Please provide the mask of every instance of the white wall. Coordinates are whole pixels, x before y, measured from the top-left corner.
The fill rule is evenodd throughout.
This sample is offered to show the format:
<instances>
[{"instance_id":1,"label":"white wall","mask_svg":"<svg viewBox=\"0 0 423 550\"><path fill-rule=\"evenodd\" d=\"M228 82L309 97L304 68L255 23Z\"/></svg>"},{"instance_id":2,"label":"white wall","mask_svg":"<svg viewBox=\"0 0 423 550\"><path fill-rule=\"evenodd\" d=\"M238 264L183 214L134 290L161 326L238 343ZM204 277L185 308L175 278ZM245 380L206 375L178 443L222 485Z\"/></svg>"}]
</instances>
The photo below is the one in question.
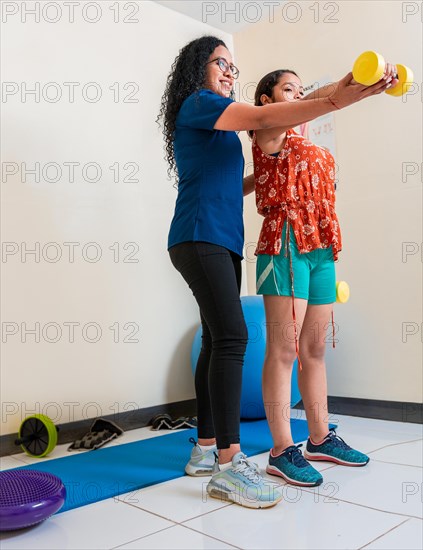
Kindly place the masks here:
<instances>
[{"instance_id":1,"label":"white wall","mask_svg":"<svg viewBox=\"0 0 423 550\"><path fill-rule=\"evenodd\" d=\"M2 175L2 337L1 368L2 434L16 432L21 419L32 412L43 412L59 423L195 397L189 362L191 339L198 323L198 312L189 290L169 261L165 245L176 194L166 175L162 137L154 122L168 71L181 46L206 32L221 36L232 50L232 36L146 0L137 14L121 10L118 23L113 22L112 2L102 2L102 15L96 24L85 21L77 8L73 24L65 12L57 23L35 22L30 14L22 24L20 12L9 17L3 26L2 81L16 83L18 93L2 98L2 170L18 168L17 175ZM402 343L402 324L409 321L411 331L421 322L421 262L419 254L410 255L404 264L401 260L402 242L421 243L421 172L401 182L402 162L421 163L421 102L418 93L403 101L381 96L336 114L337 149L340 168L338 207L345 243L338 267L338 278L349 281L353 294L347 306L336 306L335 318L340 327L337 350L328 349L329 393L333 395L411 401L421 400L421 331ZM295 23L285 23L276 8L274 22L257 23L235 36L235 59L242 72L240 86L248 96L253 89L246 87L274 68L287 66L297 69L306 84L329 72L337 79L347 72L356 56L365 49L377 49L391 60L413 66L417 82L421 82L421 26L417 14L402 23L401 2L383 2L383 27L380 23L382 2L347 2L338 2L339 12L333 16L322 1L320 18L338 18L338 23L313 22L312 3L301 2L303 16ZM32 89L35 83L57 82L65 97L55 104L28 95L25 103L21 100L22 82ZM64 173L56 184L30 175L22 181L22 162L31 169L37 161L42 169L48 163L59 163ZM256 242L260 224L252 197L246 200L246 242ZM82 98L80 89L88 82L98 82L103 92L101 100L92 104ZM80 167L92 161L101 165L103 176L96 184L83 179ZM81 254L82 247L93 241L102 252L100 261L89 263ZM83 337L80 328L91 321L103 330L98 342L90 343L95 331L91 330ZM133 89L122 89L126 82L138 82L137 104L122 101ZM124 262L133 249L122 249L129 241L139 244L138 263ZM131 175L124 163L139 163L138 183L121 181ZM74 103L69 103L64 82L79 82ZM22 333L22 327L32 328L40 322L40 343ZM79 162L74 183L67 178L64 162ZM372 214L371 243L360 225L361 218ZM20 257L25 245L31 249L40 242L40 262L31 255ZM56 262L47 261L55 251L43 245L56 242L62 257ZM110 167L115 161L120 164L121 180L114 184ZM54 325L42 335L47 323L54 323L63 331L60 340L54 344ZM249 290L254 293L254 263L248 260ZM129 322L138 324L137 343L123 342L133 334ZM118 81L121 97L115 103L109 86ZM74 262L68 260L68 242L76 242ZM64 323L77 322L73 342ZM120 324L119 342L114 343L111 325ZM113 262L112 243L119 243L119 262ZM249 143L245 140L246 161L251 160ZM122 18L139 19L139 23L123 23ZM90 258L95 251L93 247L84 250ZM284 11L288 17L295 17L294 11ZM85 15L92 20L95 15L91 10Z\"/></svg>"},{"instance_id":2,"label":"white wall","mask_svg":"<svg viewBox=\"0 0 423 550\"><path fill-rule=\"evenodd\" d=\"M344 248L337 266L337 280L347 280L351 288L351 299L347 305L335 305L335 321L339 326L337 349L327 351L329 395L399 401L420 402L422 398L422 260L421 256L422 228L422 103L421 88L422 51L421 2L355 1L342 2L291 2L289 7L275 9L272 23L268 20L248 27L234 36L237 64L241 71L239 90L241 100L248 101L253 97L255 85L267 72L280 68L294 68L307 86L328 73L336 80L344 76L351 69L356 56L368 49L379 51L389 62L406 64L414 69L416 88L405 100L384 95L375 97L335 114L338 174L337 208L343 232ZM246 243L256 243L262 220L256 213L253 197L247 199L245 211ZM255 259L250 245L247 265L249 292L255 294ZM247 163L251 161L251 144L244 136L244 150ZM406 164L416 173L404 182L401 176ZM403 247L415 253L402 258Z\"/></svg>"},{"instance_id":3,"label":"white wall","mask_svg":"<svg viewBox=\"0 0 423 550\"><path fill-rule=\"evenodd\" d=\"M113 20L112 2L101 2L102 11L98 22L90 24L96 14L89 10L83 19L81 2L72 24L66 11L55 24L45 21L56 17L52 11L41 15L39 24L29 14L23 23L20 12L10 15L3 27L3 81L17 84L18 92L2 103L3 143L3 168L12 170L15 162L19 171L2 179L2 349L1 366L2 434L16 432L23 417L33 412L43 412L59 423L193 398L194 390L189 357L192 338L199 320L197 307L187 286L171 264L166 251L167 235L177 193L167 178L162 136L155 121L169 68L182 45L204 34L217 34L232 48L231 36L147 0L139 3L139 13L121 10L118 23ZM58 183L49 182L42 176L37 183L31 174L24 183L21 177L21 163L31 168L38 162L41 169L49 163L79 162L74 182L70 182L65 171ZM65 96L55 104L29 95L24 103L19 96L24 82L32 89L38 81L42 90L46 83L56 82ZM103 176L97 183L83 180L80 167L91 161L101 165ZM92 104L81 97L81 88L88 82L97 82L102 91L101 100ZM88 262L80 251L92 241L103 254L97 262ZM122 101L134 88L123 89L126 82L136 82L139 86L135 104ZM123 166L128 162L139 164L138 182L122 182L132 172ZM73 103L69 102L63 82L79 82ZM33 249L38 242L41 251L38 263L31 254L21 259L22 248ZM101 328L101 337L94 343L95 331L89 328L84 339L81 328L90 322ZM40 342L35 342L33 334L24 336L21 327L33 328L39 323ZM121 180L115 184L109 168L114 163L120 164ZM140 250L132 256L138 263L124 262L135 249L123 247L130 242L136 242ZM47 261L55 255L54 247L44 248L47 243L55 243L62 256L56 263ZM115 103L109 86L119 82L120 99ZM68 242L76 242L74 262L69 262ZM78 322L72 342L65 323ZM116 263L109 247L116 243L120 254ZM115 343L110 327L117 324L121 330ZM85 249L86 256L95 257L95 247ZM54 344L56 325L63 333ZM122 18L139 19L139 23L123 23ZM139 327L135 334L127 322ZM42 334L48 322L55 324ZM43 89L53 94L53 87Z\"/></svg>"}]
</instances>

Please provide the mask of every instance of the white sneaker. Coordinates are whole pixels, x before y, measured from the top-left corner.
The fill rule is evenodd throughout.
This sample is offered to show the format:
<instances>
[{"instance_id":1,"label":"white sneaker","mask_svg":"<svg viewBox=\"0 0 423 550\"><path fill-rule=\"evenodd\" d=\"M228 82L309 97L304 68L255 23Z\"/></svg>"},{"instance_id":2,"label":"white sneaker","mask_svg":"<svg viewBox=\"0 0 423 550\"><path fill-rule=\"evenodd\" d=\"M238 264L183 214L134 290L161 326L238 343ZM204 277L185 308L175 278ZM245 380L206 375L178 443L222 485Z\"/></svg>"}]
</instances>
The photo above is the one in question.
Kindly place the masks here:
<instances>
[{"instance_id":1,"label":"white sneaker","mask_svg":"<svg viewBox=\"0 0 423 550\"><path fill-rule=\"evenodd\" d=\"M242 506L250 508L266 508L276 505L283 497L282 486L263 477L257 465L249 460L242 452L238 452L232 459L232 466L222 471L218 471L217 465L215 468L212 477L207 486L207 493L212 497L227 501L231 501Z\"/></svg>"},{"instance_id":2,"label":"white sneaker","mask_svg":"<svg viewBox=\"0 0 423 550\"><path fill-rule=\"evenodd\" d=\"M189 440L194 446L191 452L191 457L185 468L186 473L191 476L211 476L217 455L217 447L215 446L204 453L194 438L190 438Z\"/></svg>"}]
</instances>

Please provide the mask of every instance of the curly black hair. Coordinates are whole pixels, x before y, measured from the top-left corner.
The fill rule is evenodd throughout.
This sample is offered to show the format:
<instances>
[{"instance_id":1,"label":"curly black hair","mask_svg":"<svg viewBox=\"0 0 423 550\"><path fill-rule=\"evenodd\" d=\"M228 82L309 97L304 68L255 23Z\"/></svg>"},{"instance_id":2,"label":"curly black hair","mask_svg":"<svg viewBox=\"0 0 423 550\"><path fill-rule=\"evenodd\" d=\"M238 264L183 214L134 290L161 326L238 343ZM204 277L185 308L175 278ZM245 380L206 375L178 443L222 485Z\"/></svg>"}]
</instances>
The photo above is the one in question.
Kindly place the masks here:
<instances>
[{"instance_id":1,"label":"curly black hair","mask_svg":"<svg viewBox=\"0 0 423 550\"><path fill-rule=\"evenodd\" d=\"M261 96L264 94L271 98L273 94L273 88L278 84L279 80L283 75L287 73L292 74L298 77L297 73L295 71L288 69L279 69L271 72L265 75L259 82L256 89L254 99L254 106L262 106L261 100ZM249 129L248 134L252 137L254 131Z\"/></svg>"},{"instance_id":2,"label":"curly black hair","mask_svg":"<svg viewBox=\"0 0 423 550\"><path fill-rule=\"evenodd\" d=\"M212 36L204 36L190 42L182 48L171 67L167 80L165 90L161 99L161 108L156 120L158 124L162 118L165 146L165 159L168 164L168 176L172 177L172 172L178 178L177 169L174 154L174 134L177 115L182 105L183 101L193 93L201 89L204 84L206 73L206 63L217 46L227 46L222 40Z\"/></svg>"}]
</instances>

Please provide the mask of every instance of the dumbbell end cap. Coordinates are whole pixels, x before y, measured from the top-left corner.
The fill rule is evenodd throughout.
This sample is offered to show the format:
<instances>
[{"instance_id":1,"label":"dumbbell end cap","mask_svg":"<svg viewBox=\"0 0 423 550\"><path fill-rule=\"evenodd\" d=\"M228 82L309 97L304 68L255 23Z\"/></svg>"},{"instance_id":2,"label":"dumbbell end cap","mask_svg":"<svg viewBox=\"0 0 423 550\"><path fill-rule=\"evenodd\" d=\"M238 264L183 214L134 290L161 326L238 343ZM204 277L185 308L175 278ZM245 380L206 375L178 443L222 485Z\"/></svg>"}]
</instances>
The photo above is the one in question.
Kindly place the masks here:
<instances>
[{"instance_id":1,"label":"dumbbell end cap","mask_svg":"<svg viewBox=\"0 0 423 550\"><path fill-rule=\"evenodd\" d=\"M381 79L383 75L385 67L385 60L381 55L374 51L365 51L355 61L352 72L354 79L361 84L368 86L373 85Z\"/></svg>"},{"instance_id":2,"label":"dumbbell end cap","mask_svg":"<svg viewBox=\"0 0 423 550\"><path fill-rule=\"evenodd\" d=\"M397 65L397 69L398 73L397 77L399 81L396 86L390 88L385 91L386 94L398 97L403 95L407 93L412 85L414 77L413 72L409 67L402 65Z\"/></svg>"},{"instance_id":3,"label":"dumbbell end cap","mask_svg":"<svg viewBox=\"0 0 423 550\"><path fill-rule=\"evenodd\" d=\"M339 303L346 303L349 299L350 293L350 289L348 283L344 281L338 281L336 284L336 302Z\"/></svg>"}]
</instances>

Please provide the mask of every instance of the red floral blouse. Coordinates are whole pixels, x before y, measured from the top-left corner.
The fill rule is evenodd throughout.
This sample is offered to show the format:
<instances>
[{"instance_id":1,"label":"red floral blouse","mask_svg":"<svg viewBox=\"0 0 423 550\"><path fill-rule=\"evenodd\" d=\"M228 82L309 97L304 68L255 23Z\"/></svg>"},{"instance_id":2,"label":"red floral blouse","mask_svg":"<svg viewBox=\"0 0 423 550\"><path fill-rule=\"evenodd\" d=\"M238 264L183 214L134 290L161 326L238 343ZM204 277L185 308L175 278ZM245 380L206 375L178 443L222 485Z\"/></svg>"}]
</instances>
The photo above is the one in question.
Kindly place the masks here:
<instances>
[{"instance_id":1,"label":"red floral blouse","mask_svg":"<svg viewBox=\"0 0 423 550\"><path fill-rule=\"evenodd\" d=\"M325 149L316 145L291 129L286 132L286 141L284 147L276 157L263 152L258 145L254 133L252 147L254 167L256 202L258 213L264 216L263 224L255 254L279 255L281 250L281 237L283 224L286 219L294 232L299 252L306 253L318 248L326 248L333 247L334 260L338 259L338 253L342 248L341 235L337 216L335 212L335 164L333 156Z\"/></svg>"}]
</instances>

